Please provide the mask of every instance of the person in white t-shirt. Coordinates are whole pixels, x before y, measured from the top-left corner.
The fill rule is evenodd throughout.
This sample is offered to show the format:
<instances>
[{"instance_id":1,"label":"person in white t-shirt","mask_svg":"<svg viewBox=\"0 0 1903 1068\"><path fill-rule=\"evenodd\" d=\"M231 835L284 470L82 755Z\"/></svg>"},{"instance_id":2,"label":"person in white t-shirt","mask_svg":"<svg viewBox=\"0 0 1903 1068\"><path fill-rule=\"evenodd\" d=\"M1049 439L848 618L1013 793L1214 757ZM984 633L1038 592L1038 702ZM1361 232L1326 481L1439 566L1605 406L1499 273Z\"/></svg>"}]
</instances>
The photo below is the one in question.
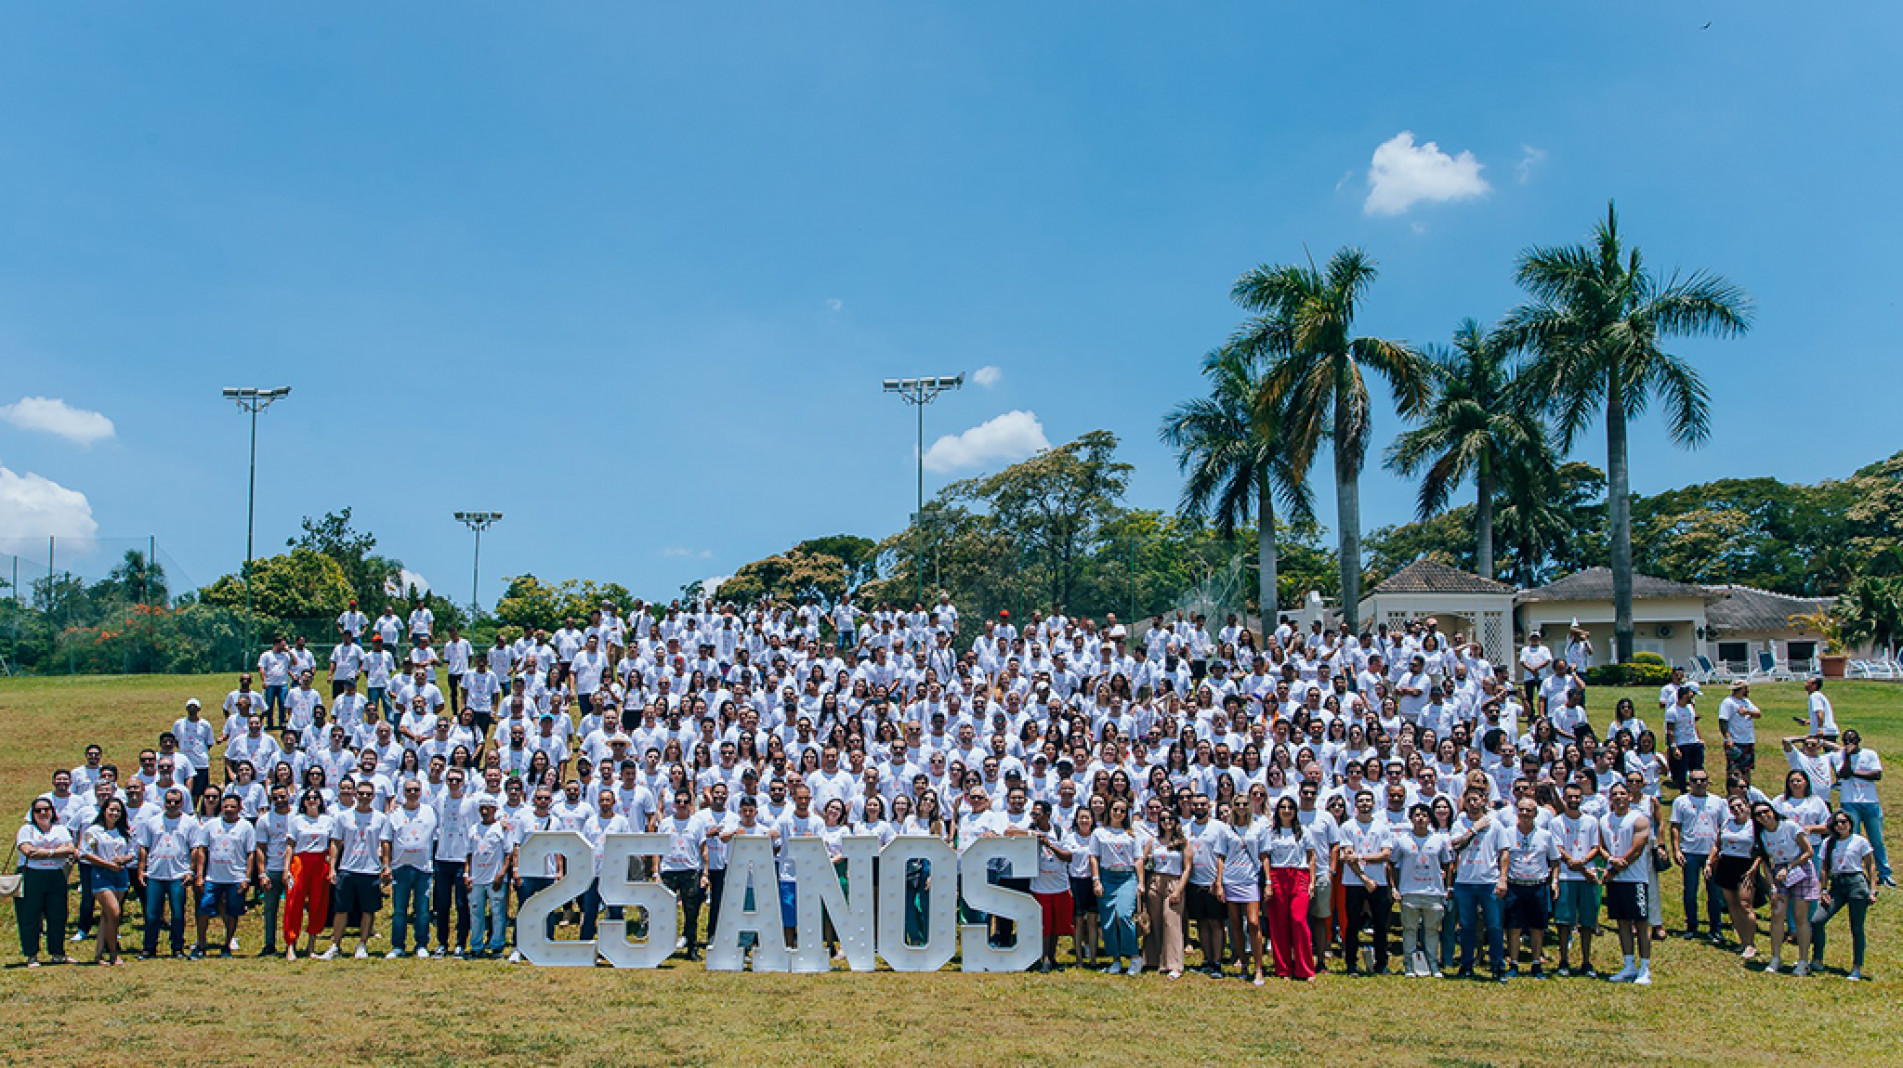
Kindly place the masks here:
<instances>
[{"instance_id":1,"label":"person in white t-shirt","mask_svg":"<svg viewBox=\"0 0 1903 1068\"><path fill-rule=\"evenodd\" d=\"M1814 676L1806 680L1805 687L1808 705L1806 721L1808 734L1831 740L1838 739L1839 731L1834 715L1834 709L1828 697L1823 693L1824 681L1821 677Z\"/></svg>"},{"instance_id":2,"label":"person in white t-shirt","mask_svg":"<svg viewBox=\"0 0 1903 1068\"><path fill-rule=\"evenodd\" d=\"M1876 871L1872 845L1866 837L1854 832L1854 822L1847 812L1838 812L1831 817L1822 854L1819 861L1825 888L1812 918L1812 953L1811 970L1821 972L1823 968L1828 921L1840 910L1848 908L1853 941L1853 965L1846 978L1860 982L1866 948L1865 917L1873 898Z\"/></svg>"},{"instance_id":3,"label":"person in white t-shirt","mask_svg":"<svg viewBox=\"0 0 1903 1068\"><path fill-rule=\"evenodd\" d=\"M352 791L354 807L342 809L335 817L332 833L330 869L337 900L336 918L332 926L330 947L317 959L330 960L337 956L346 926L359 924L359 944L355 955L359 960L369 957L368 944L374 936L375 918L383 903L383 888L391 881L389 824L387 816L373 807L376 791L365 788ZM345 796L340 788L339 803L342 807Z\"/></svg>"},{"instance_id":4,"label":"person in white t-shirt","mask_svg":"<svg viewBox=\"0 0 1903 1068\"><path fill-rule=\"evenodd\" d=\"M1876 786L1883 776L1883 764L1877 753L1863 747L1859 730L1844 730L1834 764L1841 809L1852 817L1862 835L1870 842L1874 855L1877 878L1884 887L1895 887L1895 883L1883 836L1883 811Z\"/></svg>"},{"instance_id":5,"label":"person in white t-shirt","mask_svg":"<svg viewBox=\"0 0 1903 1068\"><path fill-rule=\"evenodd\" d=\"M434 847L439 818L433 806L423 803L424 783L412 777L401 784L401 803L388 812L390 867L392 875L392 947L386 956L392 960L406 955L406 933L414 929L417 944L416 955L427 959L431 913L431 885L434 869Z\"/></svg>"},{"instance_id":6,"label":"person in white t-shirt","mask_svg":"<svg viewBox=\"0 0 1903 1068\"><path fill-rule=\"evenodd\" d=\"M194 839L193 864L193 892L197 902L197 942L191 953L193 959L203 958L205 952L209 921L215 913L222 918L224 930L220 956L230 957L239 917L245 910L245 896L253 882L256 847L256 828L242 817L243 801L235 794L225 794L221 800L220 819L203 821L197 829Z\"/></svg>"},{"instance_id":7,"label":"person in white t-shirt","mask_svg":"<svg viewBox=\"0 0 1903 1068\"><path fill-rule=\"evenodd\" d=\"M1549 673L1554 657L1551 649L1544 645L1541 633L1536 631L1528 635L1527 644L1518 655L1522 673L1522 682L1527 708L1538 708L1539 687Z\"/></svg>"},{"instance_id":8,"label":"person in white t-shirt","mask_svg":"<svg viewBox=\"0 0 1903 1068\"><path fill-rule=\"evenodd\" d=\"M1730 696L1720 703L1718 715L1723 738L1727 765L1727 782L1733 772L1741 772L1749 777L1755 767L1756 721L1762 717L1762 712L1749 698L1750 687L1747 682L1740 680L1732 683Z\"/></svg>"}]
</instances>

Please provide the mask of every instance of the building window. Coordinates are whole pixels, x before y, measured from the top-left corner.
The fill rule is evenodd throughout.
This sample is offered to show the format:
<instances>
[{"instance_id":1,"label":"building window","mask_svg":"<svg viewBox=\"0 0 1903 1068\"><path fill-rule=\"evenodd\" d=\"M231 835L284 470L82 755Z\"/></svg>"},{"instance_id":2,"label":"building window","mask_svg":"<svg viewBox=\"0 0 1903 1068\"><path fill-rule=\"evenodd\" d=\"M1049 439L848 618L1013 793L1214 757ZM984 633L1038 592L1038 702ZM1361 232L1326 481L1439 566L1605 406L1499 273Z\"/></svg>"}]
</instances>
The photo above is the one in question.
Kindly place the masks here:
<instances>
[{"instance_id":1,"label":"building window","mask_svg":"<svg viewBox=\"0 0 1903 1068\"><path fill-rule=\"evenodd\" d=\"M1787 665L1807 665L1814 661L1817 654L1817 642L1808 640L1798 641L1793 640L1786 643L1786 659Z\"/></svg>"},{"instance_id":2,"label":"building window","mask_svg":"<svg viewBox=\"0 0 1903 1068\"><path fill-rule=\"evenodd\" d=\"M1717 642L1717 659L1721 662L1731 664L1747 664L1750 659L1749 643L1740 641Z\"/></svg>"}]
</instances>

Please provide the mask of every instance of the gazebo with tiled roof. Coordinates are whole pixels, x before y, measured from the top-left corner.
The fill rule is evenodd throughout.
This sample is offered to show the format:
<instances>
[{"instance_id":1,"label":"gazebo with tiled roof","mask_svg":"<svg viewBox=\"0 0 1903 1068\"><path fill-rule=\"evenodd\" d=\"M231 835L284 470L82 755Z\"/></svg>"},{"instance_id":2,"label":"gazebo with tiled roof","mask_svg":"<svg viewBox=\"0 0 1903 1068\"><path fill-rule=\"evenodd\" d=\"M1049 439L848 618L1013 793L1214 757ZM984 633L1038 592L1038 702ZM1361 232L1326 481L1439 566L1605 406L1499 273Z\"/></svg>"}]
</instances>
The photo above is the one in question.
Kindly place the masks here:
<instances>
[{"instance_id":1,"label":"gazebo with tiled roof","mask_svg":"<svg viewBox=\"0 0 1903 1068\"><path fill-rule=\"evenodd\" d=\"M1468 572L1430 558L1423 558L1410 563L1374 587L1360 604L1360 617L1367 626L1387 622L1391 627L1425 617L1435 617L1443 634L1464 633L1470 641L1479 641L1487 658L1495 664L1509 664L1512 658L1512 617L1516 587Z\"/></svg>"}]
</instances>

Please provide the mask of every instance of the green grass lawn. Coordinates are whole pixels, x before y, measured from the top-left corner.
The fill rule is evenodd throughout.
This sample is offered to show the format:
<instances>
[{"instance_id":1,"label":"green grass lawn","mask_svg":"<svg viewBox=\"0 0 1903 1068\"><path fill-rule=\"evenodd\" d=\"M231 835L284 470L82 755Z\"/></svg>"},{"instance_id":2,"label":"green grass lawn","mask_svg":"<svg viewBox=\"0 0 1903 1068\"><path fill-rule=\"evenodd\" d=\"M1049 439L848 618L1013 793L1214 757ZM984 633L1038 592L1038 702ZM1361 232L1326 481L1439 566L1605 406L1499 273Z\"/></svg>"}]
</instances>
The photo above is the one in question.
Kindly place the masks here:
<instances>
[{"instance_id":1,"label":"green grass lawn","mask_svg":"<svg viewBox=\"0 0 1903 1068\"><path fill-rule=\"evenodd\" d=\"M1609 1064L1751 1064L1827 1058L1869 1064L1903 1064L1903 926L1896 892L1885 892L1871 912L1870 983L1768 976L1743 967L1734 954L1673 939L1655 953L1656 985L1649 991L1584 980L1490 984L1328 976L1309 986L1276 982L1261 991L1233 980L1110 977L1073 971L1047 976L852 974L809 976L712 974L678 960L655 972L544 968L444 961L152 961L109 970L80 967L0 970L0 1023L14 1039L0 1047L0 1063L68 1061L78 1053L155 1065L207 1060L364 1065L490 1062L578 1065L670 1062L1068 1064L1287 1062L1354 1065ZM212 705L231 685L227 677L0 679L0 810L21 814L55 767L77 765L84 744L97 740L123 766L196 694ZM1903 812L1903 686L1848 682L1831 686L1841 725L1857 727L1893 768L1880 789L1890 813ZM1768 715L1760 736L1784 730L1803 705L1800 687L1788 683L1753 690ZM1832 929L1831 964L1847 961L1849 929L1841 916ZM11 916L0 921L0 959L17 960L17 936ZM1679 871L1665 875L1668 926L1678 927ZM1761 781L1782 773L1773 745L1761 747ZM1595 723L1601 725L1617 693L1594 691ZM255 914L239 933L249 950L262 944ZM1595 956L1602 965L1617 944L1604 929ZM1654 693L1630 692L1642 709L1652 709Z\"/></svg>"}]
</instances>

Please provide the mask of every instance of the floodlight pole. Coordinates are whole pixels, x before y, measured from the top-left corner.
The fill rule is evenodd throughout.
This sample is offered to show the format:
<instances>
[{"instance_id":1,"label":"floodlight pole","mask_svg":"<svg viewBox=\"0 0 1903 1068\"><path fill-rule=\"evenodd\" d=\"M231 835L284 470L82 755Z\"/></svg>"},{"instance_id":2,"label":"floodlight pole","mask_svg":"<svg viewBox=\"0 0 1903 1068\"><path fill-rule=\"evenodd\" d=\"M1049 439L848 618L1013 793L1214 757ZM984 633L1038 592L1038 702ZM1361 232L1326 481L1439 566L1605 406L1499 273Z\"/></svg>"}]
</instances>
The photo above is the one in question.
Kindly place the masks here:
<instances>
[{"instance_id":1,"label":"floodlight pole","mask_svg":"<svg viewBox=\"0 0 1903 1068\"><path fill-rule=\"evenodd\" d=\"M946 376L883 380L883 391L898 394L903 401L917 408L917 434L916 509L913 515L913 524L916 531L915 569L917 577L917 601L922 604L924 597L923 462L923 416L925 406L942 393L962 388L964 375Z\"/></svg>"},{"instance_id":2,"label":"floodlight pole","mask_svg":"<svg viewBox=\"0 0 1903 1068\"><path fill-rule=\"evenodd\" d=\"M453 513L453 517L471 530L475 537L474 559L472 565L472 581L471 626L480 612L479 588L480 539L483 531L493 525L503 517L501 512L459 512Z\"/></svg>"},{"instance_id":3,"label":"floodlight pole","mask_svg":"<svg viewBox=\"0 0 1903 1068\"><path fill-rule=\"evenodd\" d=\"M222 395L250 414L250 434L247 521L247 550L243 573L246 598L245 655L246 660L253 644L252 625L253 596L252 587L252 573L254 550L256 450L258 415L273 403L289 394L292 389L287 386L268 388L245 387L241 388L227 387L222 390Z\"/></svg>"}]
</instances>

